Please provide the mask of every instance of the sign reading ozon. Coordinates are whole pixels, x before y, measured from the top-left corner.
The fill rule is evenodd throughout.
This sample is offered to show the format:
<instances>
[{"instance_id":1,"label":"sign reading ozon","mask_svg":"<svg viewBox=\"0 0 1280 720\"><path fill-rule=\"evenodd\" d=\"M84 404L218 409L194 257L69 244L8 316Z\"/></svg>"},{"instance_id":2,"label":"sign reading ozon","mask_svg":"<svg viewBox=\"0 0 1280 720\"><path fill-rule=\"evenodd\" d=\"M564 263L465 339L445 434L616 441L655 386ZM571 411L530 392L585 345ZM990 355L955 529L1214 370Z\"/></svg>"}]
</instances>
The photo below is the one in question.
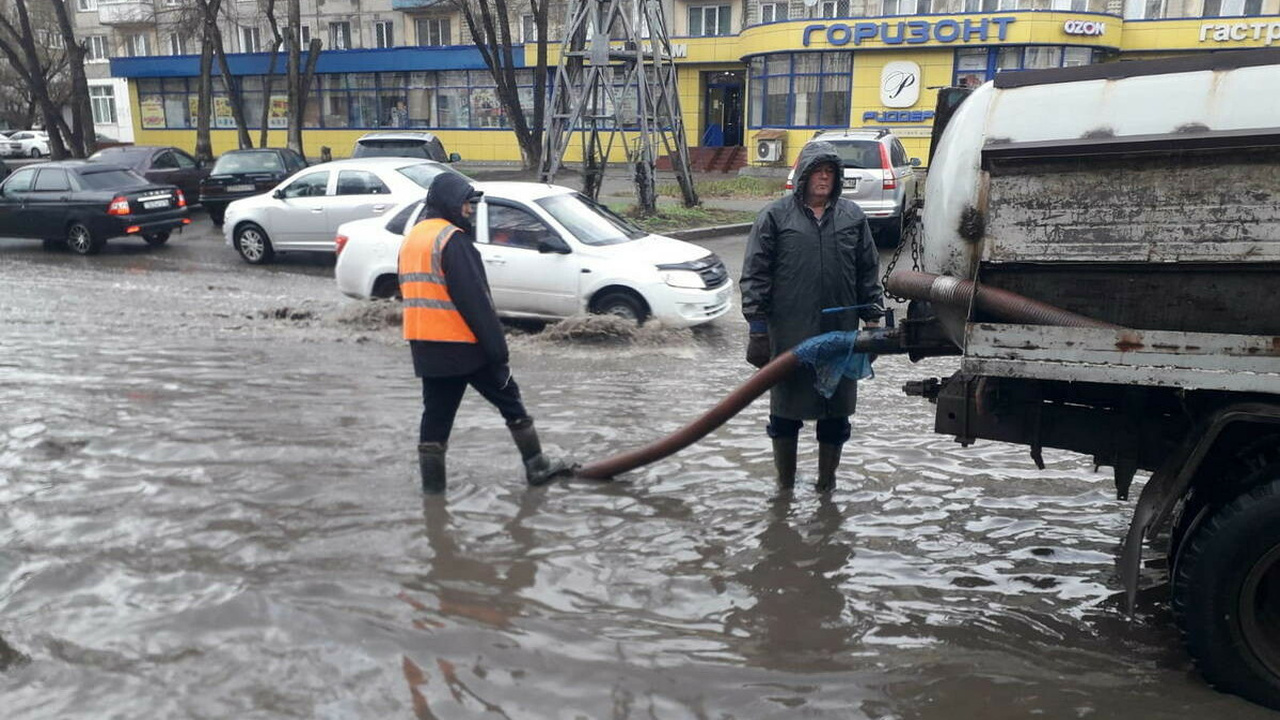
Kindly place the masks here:
<instances>
[{"instance_id":1,"label":"sign reading ozon","mask_svg":"<svg viewBox=\"0 0 1280 720\"><path fill-rule=\"evenodd\" d=\"M943 43L988 41L994 32L995 40L1006 41L1009 25L1015 22L1016 17L996 17L990 18L957 20L880 22L839 23L807 25L803 30L802 41L803 46L809 46L814 32L824 32L827 43L834 46L841 46L849 44L860 45L864 42L879 41L887 45L912 44L923 44L932 41Z\"/></svg>"}]
</instances>

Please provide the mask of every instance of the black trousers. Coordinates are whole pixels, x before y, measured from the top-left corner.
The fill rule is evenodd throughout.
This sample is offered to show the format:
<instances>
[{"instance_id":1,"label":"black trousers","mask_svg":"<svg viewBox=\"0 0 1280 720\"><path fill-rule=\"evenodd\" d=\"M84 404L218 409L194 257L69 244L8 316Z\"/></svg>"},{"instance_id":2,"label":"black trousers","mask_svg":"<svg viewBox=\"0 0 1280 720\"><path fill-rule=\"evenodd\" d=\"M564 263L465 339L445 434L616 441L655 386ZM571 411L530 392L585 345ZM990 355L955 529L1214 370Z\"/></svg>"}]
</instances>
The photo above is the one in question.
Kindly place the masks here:
<instances>
[{"instance_id":1,"label":"black trousers","mask_svg":"<svg viewBox=\"0 0 1280 720\"><path fill-rule=\"evenodd\" d=\"M842 444L848 441L851 435L851 423L847 417L820 419L816 421L816 438L819 443ZM786 418L770 414L767 429L767 433L770 438L784 438L797 437L803 425L803 421Z\"/></svg>"},{"instance_id":2,"label":"black trousers","mask_svg":"<svg viewBox=\"0 0 1280 720\"><path fill-rule=\"evenodd\" d=\"M464 376L422 377L423 405L419 439L420 443L434 442L443 443L448 441L459 405L468 385L474 388L489 402L497 408L508 424L528 417L520 395L519 388L507 365L485 365L474 373Z\"/></svg>"}]
</instances>

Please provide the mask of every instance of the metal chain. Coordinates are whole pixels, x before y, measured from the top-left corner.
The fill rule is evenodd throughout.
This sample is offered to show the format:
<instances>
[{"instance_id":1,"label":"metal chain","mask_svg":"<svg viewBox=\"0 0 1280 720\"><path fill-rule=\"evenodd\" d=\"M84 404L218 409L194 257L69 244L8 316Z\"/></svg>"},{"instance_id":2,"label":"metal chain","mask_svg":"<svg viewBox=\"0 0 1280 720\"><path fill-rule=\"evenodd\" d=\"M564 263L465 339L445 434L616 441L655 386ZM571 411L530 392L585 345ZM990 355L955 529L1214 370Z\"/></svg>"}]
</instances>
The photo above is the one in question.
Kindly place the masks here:
<instances>
[{"instance_id":1,"label":"metal chain","mask_svg":"<svg viewBox=\"0 0 1280 720\"><path fill-rule=\"evenodd\" d=\"M905 247L910 243L912 260L912 270L920 272L920 256L923 244L921 224L918 213L904 226L904 237L902 237L894 254L889 262L881 279L881 288L887 288L887 280L892 273ZM885 289L884 296L898 302L906 302L907 299L896 295Z\"/></svg>"}]
</instances>

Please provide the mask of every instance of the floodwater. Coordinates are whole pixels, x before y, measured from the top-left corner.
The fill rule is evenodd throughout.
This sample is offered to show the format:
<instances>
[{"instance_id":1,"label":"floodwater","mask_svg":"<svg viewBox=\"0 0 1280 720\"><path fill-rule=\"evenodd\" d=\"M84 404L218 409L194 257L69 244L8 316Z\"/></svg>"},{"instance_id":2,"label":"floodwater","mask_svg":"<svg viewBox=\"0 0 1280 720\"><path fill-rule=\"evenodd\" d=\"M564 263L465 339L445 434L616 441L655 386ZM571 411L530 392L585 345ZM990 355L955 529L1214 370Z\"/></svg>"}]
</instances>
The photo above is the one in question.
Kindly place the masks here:
<instances>
[{"instance_id":1,"label":"floodwater","mask_svg":"<svg viewBox=\"0 0 1280 720\"><path fill-rule=\"evenodd\" d=\"M1207 688L1194 672L1165 608L1161 569L1148 569L1142 607L1132 621L1121 613L1113 559L1133 506L1114 499L1109 472L1094 473L1087 458L1046 452L1047 470L1037 471L1023 448L990 443L964 448L931 432L930 405L900 392L904 380L949 373L955 361L882 358L867 382L836 494L823 500L810 488L816 459L809 435L802 447L802 482L790 498L774 490L763 401L688 450L608 484L574 480L526 490L516 454L499 416L474 395L465 400L450 447L448 497L424 500L416 486L417 386L390 307L339 298L325 262L291 259L269 269L242 266L225 247L177 240L159 252L122 243L89 260L17 243L0 248L0 712L5 718L974 718L1262 718L1276 715ZM678 428L746 378L741 319L732 316L697 331L618 332L606 323L577 323L540 334L512 331L512 363L547 445L586 461L622 451Z\"/></svg>"}]
</instances>

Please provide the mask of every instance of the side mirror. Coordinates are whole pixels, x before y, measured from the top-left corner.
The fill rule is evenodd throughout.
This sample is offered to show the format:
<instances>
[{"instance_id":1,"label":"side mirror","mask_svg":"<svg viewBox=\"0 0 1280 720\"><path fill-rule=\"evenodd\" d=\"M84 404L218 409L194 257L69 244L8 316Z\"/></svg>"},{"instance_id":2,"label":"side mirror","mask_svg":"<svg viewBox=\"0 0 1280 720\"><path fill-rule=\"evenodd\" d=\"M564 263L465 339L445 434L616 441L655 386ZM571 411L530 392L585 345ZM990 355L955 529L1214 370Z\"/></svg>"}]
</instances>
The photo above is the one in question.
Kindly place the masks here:
<instances>
[{"instance_id":1,"label":"side mirror","mask_svg":"<svg viewBox=\"0 0 1280 720\"><path fill-rule=\"evenodd\" d=\"M572 250L560 240L552 240L544 239L538 241L537 248L538 252L544 254L569 254Z\"/></svg>"},{"instance_id":2,"label":"side mirror","mask_svg":"<svg viewBox=\"0 0 1280 720\"><path fill-rule=\"evenodd\" d=\"M284 199L284 193L283 189L278 188L272 192L272 197L276 199Z\"/></svg>"},{"instance_id":3,"label":"side mirror","mask_svg":"<svg viewBox=\"0 0 1280 720\"><path fill-rule=\"evenodd\" d=\"M455 152L449 154L449 162L454 163L459 162L463 159L460 154Z\"/></svg>"},{"instance_id":4,"label":"side mirror","mask_svg":"<svg viewBox=\"0 0 1280 720\"><path fill-rule=\"evenodd\" d=\"M923 164L919 158L910 158L910 165L913 167L919 167Z\"/></svg>"}]
</instances>

